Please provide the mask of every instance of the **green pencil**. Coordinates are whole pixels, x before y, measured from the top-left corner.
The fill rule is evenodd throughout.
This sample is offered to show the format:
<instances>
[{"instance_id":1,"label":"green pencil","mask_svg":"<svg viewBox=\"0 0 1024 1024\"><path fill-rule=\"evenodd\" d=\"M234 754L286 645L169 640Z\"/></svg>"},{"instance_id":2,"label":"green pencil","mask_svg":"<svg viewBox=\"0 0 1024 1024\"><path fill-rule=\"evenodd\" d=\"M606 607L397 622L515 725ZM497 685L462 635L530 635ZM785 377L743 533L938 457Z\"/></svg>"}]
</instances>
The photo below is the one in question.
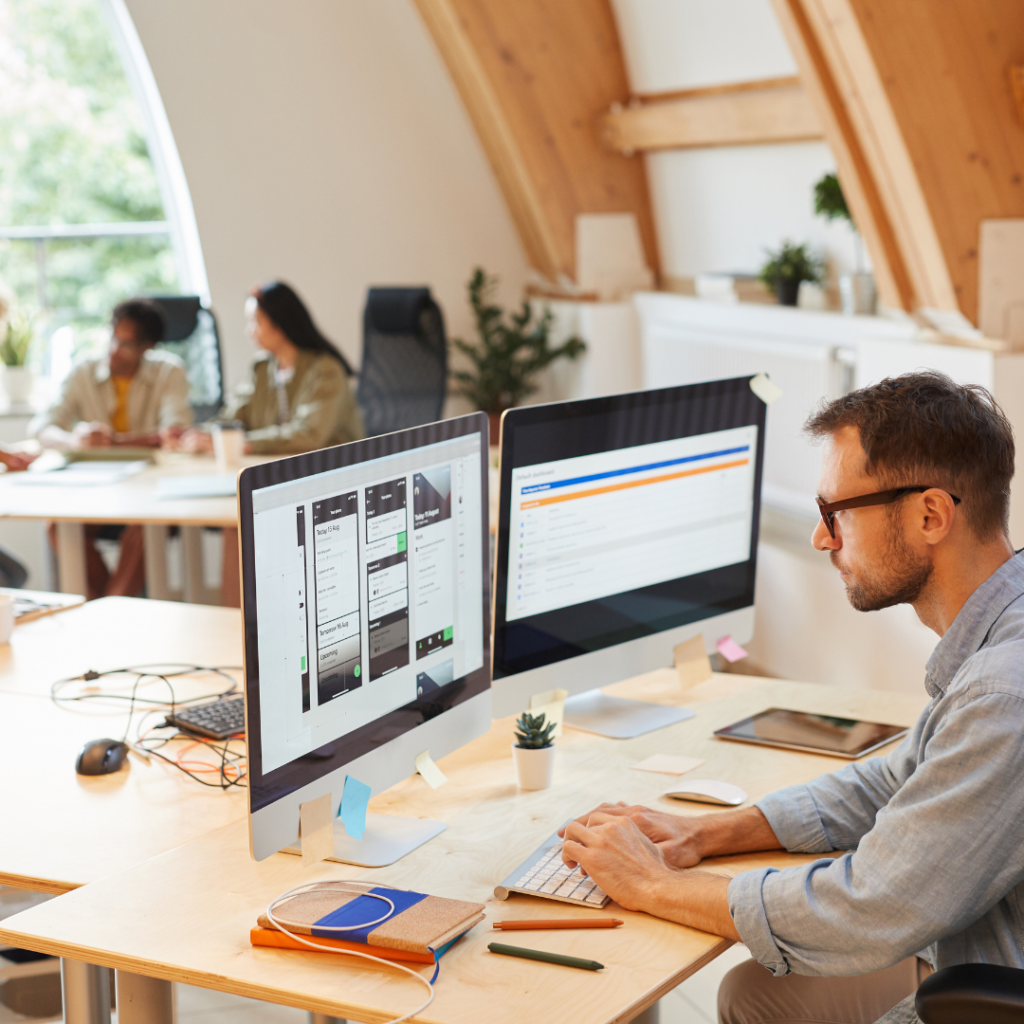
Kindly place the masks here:
<instances>
[{"instance_id":1,"label":"green pencil","mask_svg":"<svg viewBox=\"0 0 1024 1024\"><path fill-rule=\"evenodd\" d=\"M593 971L602 970L605 965L593 960L589 960L498 943L489 943L488 948L490 952L524 958Z\"/></svg>"}]
</instances>

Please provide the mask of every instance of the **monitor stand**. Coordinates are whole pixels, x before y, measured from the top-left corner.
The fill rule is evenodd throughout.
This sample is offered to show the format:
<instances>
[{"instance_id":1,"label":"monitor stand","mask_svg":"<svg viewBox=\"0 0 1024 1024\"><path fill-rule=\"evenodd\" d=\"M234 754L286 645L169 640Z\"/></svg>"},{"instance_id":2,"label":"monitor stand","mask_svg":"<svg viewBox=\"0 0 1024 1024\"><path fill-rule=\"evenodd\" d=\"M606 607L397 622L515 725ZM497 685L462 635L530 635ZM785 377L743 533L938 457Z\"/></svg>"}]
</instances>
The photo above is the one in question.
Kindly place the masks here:
<instances>
[{"instance_id":1,"label":"monitor stand","mask_svg":"<svg viewBox=\"0 0 1024 1024\"><path fill-rule=\"evenodd\" d=\"M597 688L569 698L565 702L564 723L572 727L611 738L628 739L695 717L694 711L670 705L663 705L608 696Z\"/></svg>"},{"instance_id":2,"label":"monitor stand","mask_svg":"<svg viewBox=\"0 0 1024 1024\"><path fill-rule=\"evenodd\" d=\"M366 829L362 840L356 840L347 834L341 821L336 819L334 823L334 855L329 860L370 868L384 867L394 863L445 830L447 826L443 822L432 820L368 813L366 817ZM301 855L301 846L297 843L281 852Z\"/></svg>"}]
</instances>

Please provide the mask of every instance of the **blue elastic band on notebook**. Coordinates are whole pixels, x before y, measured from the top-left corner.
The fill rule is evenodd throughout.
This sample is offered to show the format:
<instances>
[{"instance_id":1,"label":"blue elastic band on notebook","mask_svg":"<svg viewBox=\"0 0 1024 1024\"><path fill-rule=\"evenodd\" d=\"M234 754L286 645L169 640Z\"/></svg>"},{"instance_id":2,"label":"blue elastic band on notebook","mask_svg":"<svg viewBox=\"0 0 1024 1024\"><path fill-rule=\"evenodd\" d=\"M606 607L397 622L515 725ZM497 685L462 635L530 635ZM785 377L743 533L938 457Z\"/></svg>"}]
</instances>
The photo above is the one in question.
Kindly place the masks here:
<instances>
[{"instance_id":1,"label":"blue elastic band on notebook","mask_svg":"<svg viewBox=\"0 0 1024 1024\"><path fill-rule=\"evenodd\" d=\"M366 927L342 932L327 929L358 925L362 922L373 921L381 917L386 905L382 900L366 895L360 895L315 922L311 929L312 936L367 943L370 934L386 922L380 921ZM388 917L388 921L426 898L426 894L417 893L383 887L375 887L369 892L389 898L394 904L394 912Z\"/></svg>"}]
</instances>

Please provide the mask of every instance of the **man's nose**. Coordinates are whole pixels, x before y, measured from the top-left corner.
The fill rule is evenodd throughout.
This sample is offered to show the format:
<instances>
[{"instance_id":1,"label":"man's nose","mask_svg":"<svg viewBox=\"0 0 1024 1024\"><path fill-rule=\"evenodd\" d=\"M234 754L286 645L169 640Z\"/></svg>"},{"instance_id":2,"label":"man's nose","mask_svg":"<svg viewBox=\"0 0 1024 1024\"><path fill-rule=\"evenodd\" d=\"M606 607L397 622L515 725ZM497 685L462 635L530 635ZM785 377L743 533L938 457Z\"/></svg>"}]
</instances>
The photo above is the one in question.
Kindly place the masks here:
<instances>
[{"instance_id":1,"label":"man's nose","mask_svg":"<svg viewBox=\"0 0 1024 1024\"><path fill-rule=\"evenodd\" d=\"M833 538L830 534L823 521L819 519L819 521L812 532L811 541L812 546L818 551L837 550L843 546L839 537Z\"/></svg>"}]
</instances>

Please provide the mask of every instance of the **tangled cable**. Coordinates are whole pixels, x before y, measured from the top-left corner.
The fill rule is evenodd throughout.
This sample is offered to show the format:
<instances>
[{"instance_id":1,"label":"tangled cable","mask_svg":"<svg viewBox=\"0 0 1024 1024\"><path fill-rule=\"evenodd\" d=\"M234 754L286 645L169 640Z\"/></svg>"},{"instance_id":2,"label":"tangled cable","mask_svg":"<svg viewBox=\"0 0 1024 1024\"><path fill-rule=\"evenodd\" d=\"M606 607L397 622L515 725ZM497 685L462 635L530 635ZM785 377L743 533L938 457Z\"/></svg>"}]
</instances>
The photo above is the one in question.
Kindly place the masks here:
<instances>
[{"instance_id":1,"label":"tangled cable","mask_svg":"<svg viewBox=\"0 0 1024 1024\"><path fill-rule=\"evenodd\" d=\"M274 908L286 900L316 892L338 893L371 897L387 903L390 909L383 916L372 921L350 926L335 926L317 925L318 929L325 931L348 932L368 928L381 923L391 917L395 911L395 904L387 897L364 889L360 890L339 888L337 883L313 882L294 887L271 902L267 907L266 916L273 926L294 940L314 949L331 953L359 957L402 971L427 987L429 994L426 1001L405 1015L389 1020L384 1024L401 1024L426 1009L434 998L433 983L437 976L439 967L435 970L434 977L429 981L413 970L395 962L357 951L341 949L314 942L303 936L290 931L274 913ZM346 885L370 883L354 883L346 881Z\"/></svg>"}]
</instances>

